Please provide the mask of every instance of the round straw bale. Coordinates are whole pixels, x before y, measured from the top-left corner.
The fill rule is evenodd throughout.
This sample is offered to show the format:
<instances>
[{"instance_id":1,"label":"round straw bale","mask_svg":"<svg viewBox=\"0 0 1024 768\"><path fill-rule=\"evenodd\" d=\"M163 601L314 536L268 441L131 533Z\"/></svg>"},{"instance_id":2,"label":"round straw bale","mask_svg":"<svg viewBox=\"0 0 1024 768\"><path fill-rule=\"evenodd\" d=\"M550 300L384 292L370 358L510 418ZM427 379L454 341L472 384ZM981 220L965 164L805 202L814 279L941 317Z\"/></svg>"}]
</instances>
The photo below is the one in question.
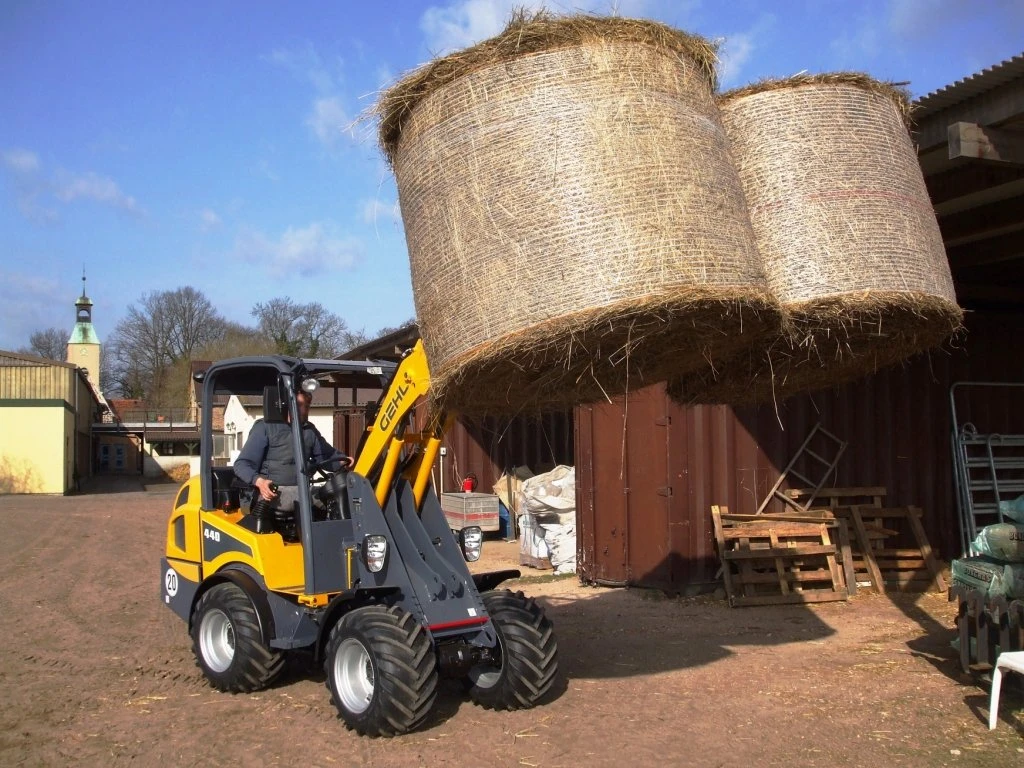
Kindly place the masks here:
<instances>
[{"instance_id":1,"label":"round straw bale","mask_svg":"<svg viewBox=\"0 0 1024 768\"><path fill-rule=\"evenodd\" d=\"M450 408L496 412L541 408L604 398L703 364L710 348L733 348L778 327L778 309L767 288L712 91L713 51L706 42L656 23L614 18L544 16L518 19L499 37L426 66L385 93L380 105L382 144L395 170L410 259L417 313L437 392Z\"/></svg>"},{"instance_id":2,"label":"round straw bale","mask_svg":"<svg viewBox=\"0 0 1024 768\"><path fill-rule=\"evenodd\" d=\"M754 402L834 385L863 375L943 342L962 322L942 239L907 127L908 101L904 91L856 73L837 73L768 81L723 94L719 104L743 186L769 286L782 304L786 332L763 349L749 349L711 368L684 377L669 388L682 400L694 402Z\"/></svg>"}]
</instances>

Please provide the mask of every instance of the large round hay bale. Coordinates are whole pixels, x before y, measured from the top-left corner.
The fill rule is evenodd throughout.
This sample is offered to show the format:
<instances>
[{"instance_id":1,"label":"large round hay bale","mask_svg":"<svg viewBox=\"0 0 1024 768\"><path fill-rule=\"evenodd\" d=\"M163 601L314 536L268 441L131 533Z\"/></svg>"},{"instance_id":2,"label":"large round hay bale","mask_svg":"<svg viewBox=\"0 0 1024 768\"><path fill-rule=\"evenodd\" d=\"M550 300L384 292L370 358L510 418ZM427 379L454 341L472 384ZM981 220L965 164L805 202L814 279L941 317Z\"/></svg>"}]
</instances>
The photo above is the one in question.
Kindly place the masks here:
<instances>
[{"instance_id":1,"label":"large round hay bale","mask_svg":"<svg viewBox=\"0 0 1024 768\"><path fill-rule=\"evenodd\" d=\"M767 288L713 93L713 48L701 39L653 22L608 17L517 17L500 36L426 65L386 92L379 106L381 144L395 171L410 258L417 315L437 391L448 405L462 410L513 411L605 398L705 363L709 348L735 347L778 323L778 309Z\"/></svg>"},{"instance_id":2,"label":"large round hay bale","mask_svg":"<svg viewBox=\"0 0 1024 768\"><path fill-rule=\"evenodd\" d=\"M761 349L749 349L709 370L685 376L670 389L687 401L743 403L782 397L847 381L937 345L958 328L961 320L943 242L906 123L909 107L906 92L863 75L843 73L768 81L723 94L719 104L743 187L769 286L784 309L786 332Z\"/></svg>"}]
</instances>

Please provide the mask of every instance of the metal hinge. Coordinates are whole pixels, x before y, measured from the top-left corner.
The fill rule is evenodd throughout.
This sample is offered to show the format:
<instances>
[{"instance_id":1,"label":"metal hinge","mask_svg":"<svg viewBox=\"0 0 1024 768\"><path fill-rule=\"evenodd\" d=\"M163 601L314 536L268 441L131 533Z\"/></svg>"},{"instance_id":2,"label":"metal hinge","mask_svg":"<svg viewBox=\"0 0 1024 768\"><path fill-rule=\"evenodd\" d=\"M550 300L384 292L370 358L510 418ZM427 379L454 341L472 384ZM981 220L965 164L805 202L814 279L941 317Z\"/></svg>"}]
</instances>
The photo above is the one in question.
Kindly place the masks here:
<instances>
[{"instance_id":1,"label":"metal hinge","mask_svg":"<svg viewBox=\"0 0 1024 768\"><path fill-rule=\"evenodd\" d=\"M670 486L662 486L657 489L658 495L666 497L673 497L673 488Z\"/></svg>"}]
</instances>

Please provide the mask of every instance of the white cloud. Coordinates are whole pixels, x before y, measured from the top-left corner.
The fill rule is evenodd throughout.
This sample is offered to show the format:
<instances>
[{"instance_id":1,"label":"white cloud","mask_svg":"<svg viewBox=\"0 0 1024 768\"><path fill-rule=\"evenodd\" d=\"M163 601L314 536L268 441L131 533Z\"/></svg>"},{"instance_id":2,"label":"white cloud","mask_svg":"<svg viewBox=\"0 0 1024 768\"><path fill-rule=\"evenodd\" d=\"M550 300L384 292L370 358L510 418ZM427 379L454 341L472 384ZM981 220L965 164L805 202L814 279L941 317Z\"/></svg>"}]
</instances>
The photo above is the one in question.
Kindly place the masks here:
<instances>
[{"instance_id":1,"label":"white cloud","mask_svg":"<svg viewBox=\"0 0 1024 768\"><path fill-rule=\"evenodd\" d=\"M726 38L719 51L720 64L718 69L721 86L727 88L736 85L742 70L748 61L755 47L753 37L750 33L739 33Z\"/></svg>"},{"instance_id":2,"label":"white cloud","mask_svg":"<svg viewBox=\"0 0 1024 768\"><path fill-rule=\"evenodd\" d=\"M422 15L420 25L425 36L428 50L435 55L442 55L473 44L499 33L504 27L513 9L518 6L534 12L546 6L542 0L530 0L523 2L516 0L465 0L445 6L430 6Z\"/></svg>"},{"instance_id":3,"label":"white cloud","mask_svg":"<svg viewBox=\"0 0 1024 768\"><path fill-rule=\"evenodd\" d=\"M362 215L364 223L377 225L382 222L389 223L397 223L400 219L400 213L397 201L390 204L384 202L377 198L364 200L362 204Z\"/></svg>"},{"instance_id":4,"label":"white cloud","mask_svg":"<svg viewBox=\"0 0 1024 768\"><path fill-rule=\"evenodd\" d=\"M38 170L39 166L38 156L33 152L23 149L13 149L3 153L3 160L5 165L11 170L20 174L32 173Z\"/></svg>"},{"instance_id":5,"label":"white cloud","mask_svg":"<svg viewBox=\"0 0 1024 768\"><path fill-rule=\"evenodd\" d=\"M351 122L339 97L325 97L314 100L310 114L306 117L306 123L322 144L328 148L333 148L341 137Z\"/></svg>"},{"instance_id":6,"label":"white cloud","mask_svg":"<svg viewBox=\"0 0 1024 768\"><path fill-rule=\"evenodd\" d=\"M727 88L739 85L744 70L757 49L764 46L765 41L772 37L777 20L773 14L767 13L761 15L751 27L744 31L726 36L722 42L719 52L720 63L718 73L721 86Z\"/></svg>"},{"instance_id":7,"label":"white cloud","mask_svg":"<svg viewBox=\"0 0 1024 768\"><path fill-rule=\"evenodd\" d=\"M872 60L880 53L882 46L880 27L868 16L864 16L861 20L854 23L841 35L830 43L830 47L836 57L837 63L837 68L853 68L862 70L866 68L865 62Z\"/></svg>"},{"instance_id":8,"label":"white cloud","mask_svg":"<svg viewBox=\"0 0 1024 768\"><path fill-rule=\"evenodd\" d=\"M420 19L420 27L425 36L427 48L433 55L442 55L474 44L499 33L505 26L514 9L522 8L531 13L545 8L556 14L591 13L629 17L645 17L653 0L534 0L462 0L427 8ZM695 3L691 1L684 3L676 2L672 7L673 11L688 13Z\"/></svg>"},{"instance_id":9,"label":"white cloud","mask_svg":"<svg viewBox=\"0 0 1024 768\"><path fill-rule=\"evenodd\" d=\"M209 208L205 208L199 213L200 223L200 227L203 232L207 232L220 226L222 222L221 217L213 210Z\"/></svg>"},{"instance_id":10,"label":"white cloud","mask_svg":"<svg viewBox=\"0 0 1024 768\"><path fill-rule=\"evenodd\" d=\"M13 178L12 186L19 211L28 219L41 223L54 223L59 217L52 203L68 204L81 200L88 200L112 207L132 216L145 217L145 212L135 198L124 193L113 179L95 172L73 173L60 168L49 174L45 173L36 153L20 148L4 151L0 157Z\"/></svg>"},{"instance_id":11,"label":"white cloud","mask_svg":"<svg viewBox=\"0 0 1024 768\"><path fill-rule=\"evenodd\" d=\"M234 255L257 269L265 268L278 277L297 274L305 276L320 275L325 271L345 270L353 267L361 250L358 239L335 236L322 222L314 222L303 228L289 227L279 238L273 238L260 231L247 232L240 235L235 242Z\"/></svg>"},{"instance_id":12,"label":"white cloud","mask_svg":"<svg viewBox=\"0 0 1024 768\"><path fill-rule=\"evenodd\" d=\"M970 0L891 0L887 15L888 28L898 39L922 41L932 37L943 27L956 27L979 16L979 8L977 3ZM1019 5L1019 0L997 0L997 4L1009 6Z\"/></svg>"},{"instance_id":13,"label":"white cloud","mask_svg":"<svg viewBox=\"0 0 1024 768\"><path fill-rule=\"evenodd\" d=\"M70 325L73 315L71 305L73 294L68 295L55 280L28 274L0 269L0 348L10 351L28 345L31 332L53 326ZM65 318L54 317L54 307L68 306L67 314Z\"/></svg>"},{"instance_id":14,"label":"white cloud","mask_svg":"<svg viewBox=\"0 0 1024 768\"><path fill-rule=\"evenodd\" d=\"M72 202L78 200L87 200L109 205L133 216L143 216L144 212L133 197L122 192L117 183L108 177L91 172L76 174L64 171L58 171L53 182L53 195L62 202Z\"/></svg>"},{"instance_id":15,"label":"white cloud","mask_svg":"<svg viewBox=\"0 0 1024 768\"><path fill-rule=\"evenodd\" d=\"M344 62L339 56L331 63L326 62L311 42L307 42L302 46L289 49L275 49L267 59L286 69L295 77L308 83L316 94L304 119L306 125L325 148L335 150L345 131L353 121L346 106L346 97L343 87ZM272 180L276 181L277 177L268 173Z\"/></svg>"},{"instance_id":16,"label":"white cloud","mask_svg":"<svg viewBox=\"0 0 1024 768\"><path fill-rule=\"evenodd\" d=\"M378 88L384 88L395 82L396 76L394 72L386 65L381 65L377 67L375 74L375 82Z\"/></svg>"},{"instance_id":17,"label":"white cloud","mask_svg":"<svg viewBox=\"0 0 1024 768\"><path fill-rule=\"evenodd\" d=\"M298 78L307 80L319 94L329 94L339 90L341 83L341 71L343 63L340 59L336 60L335 72L326 64L312 43L307 41L303 46L289 49L275 49L269 57L270 61L285 68Z\"/></svg>"}]
</instances>

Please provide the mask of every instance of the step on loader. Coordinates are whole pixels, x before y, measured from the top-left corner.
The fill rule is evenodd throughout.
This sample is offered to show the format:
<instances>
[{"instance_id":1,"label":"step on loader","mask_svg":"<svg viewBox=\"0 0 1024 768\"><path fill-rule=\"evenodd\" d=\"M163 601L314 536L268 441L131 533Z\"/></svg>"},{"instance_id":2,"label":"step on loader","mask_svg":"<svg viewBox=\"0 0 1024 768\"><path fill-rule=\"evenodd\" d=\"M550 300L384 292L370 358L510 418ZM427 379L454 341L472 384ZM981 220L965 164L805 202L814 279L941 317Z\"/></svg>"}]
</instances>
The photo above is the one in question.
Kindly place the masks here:
<instances>
[{"instance_id":1,"label":"step on loader","mask_svg":"<svg viewBox=\"0 0 1024 768\"><path fill-rule=\"evenodd\" d=\"M161 600L187 623L198 665L213 688L232 693L259 691L273 684L290 652L308 653L323 664L331 697L345 725L365 736L391 736L411 731L425 723L436 697L439 675L462 679L472 701L489 709L514 709L534 706L550 691L557 674L557 646L550 621L535 601L497 586L519 574L518 570L471 575L466 562L479 558L483 536L477 527L451 531L430 482L431 470L452 415L430 414L425 431L414 431L413 406L428 393L431 375L419 342L399 363L300 359L278 356L236 358L215 363L201 376L203 391L200 471L179 489L168 524L165 554L161 561ZM263 397L263 419L290 423L300 491L294 507L268 511L242 501L245 491L224 459L215 458L212 411L214 400L227 394ZM296 392L324 387L382 389L383 395L370 413L351 471L333 472L304 460Z\"/></svg>"}]
</instances>

